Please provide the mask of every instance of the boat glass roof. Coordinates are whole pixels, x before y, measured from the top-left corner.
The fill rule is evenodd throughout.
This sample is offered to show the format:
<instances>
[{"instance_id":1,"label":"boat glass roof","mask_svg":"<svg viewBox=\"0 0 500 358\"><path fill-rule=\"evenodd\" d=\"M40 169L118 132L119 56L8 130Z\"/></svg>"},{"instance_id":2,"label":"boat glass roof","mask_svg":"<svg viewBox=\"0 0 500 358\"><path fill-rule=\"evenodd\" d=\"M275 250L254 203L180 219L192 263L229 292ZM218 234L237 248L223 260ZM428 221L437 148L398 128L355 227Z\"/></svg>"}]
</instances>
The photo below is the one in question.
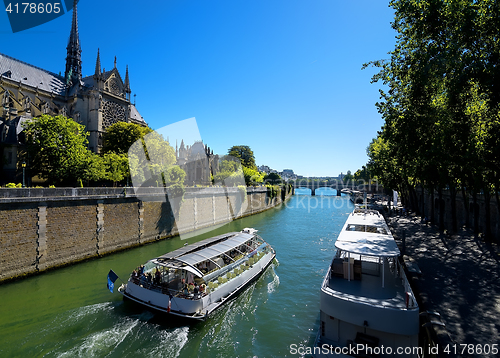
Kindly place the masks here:
<instances>
[{"instance_id":1,"label":"boat glass roof","mask_svg":"<svg viewBox=\"0 0 500 358\"><path fill-rule=\"evenodd\" d=\"M392 257L401 255L399 249L385 222L379 213L369 210L366 213L359 211L351 213L336 241L335 245L337 249L355 254L370 256L385 257ZM351 230L357 226L371 228L362 230ZM374 230L373 227L380 228L384 230ZM381 232L385 232L383 235Z\"/></svg>"},{"instance_id":2,"label":"boat glass roof","mask_svg":"<svg viewBox=\"0 0 500 358\"><path fill-rule=\"evenodd\" d=\"M178 260L184 262L189 265L193 266L201 262L209 259L214 258L226 252L236 248L249 240L253 238L254 235L246 234L242 233L232 237L220 243L214 245L176 258Z\"/></svg>"},{"instance_id":3,"label":"boat glass roof","mask_svg":"<svg viewBox=\"0 0 500 358\"><path fill-rule=\"evenodd\" d=\"M186 265L193 266L201 262L212 259L236 248L244 244L249 240L258 238L255 234L243 233L239 232L222 235L200 241L194 244L189 245L156 258L155 261L160 264L168 265L169 262L174 264L174 266L178 266L174 261L185 263Z\"/></svg>"}]
</instances>

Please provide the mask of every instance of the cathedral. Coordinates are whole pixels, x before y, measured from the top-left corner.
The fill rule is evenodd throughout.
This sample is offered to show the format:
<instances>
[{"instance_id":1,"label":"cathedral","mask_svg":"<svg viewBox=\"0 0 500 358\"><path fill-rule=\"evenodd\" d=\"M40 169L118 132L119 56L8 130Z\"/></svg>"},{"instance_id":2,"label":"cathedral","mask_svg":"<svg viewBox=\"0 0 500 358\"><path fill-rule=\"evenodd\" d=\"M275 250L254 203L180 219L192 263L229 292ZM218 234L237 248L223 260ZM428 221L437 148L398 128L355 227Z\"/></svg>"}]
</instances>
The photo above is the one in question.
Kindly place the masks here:
<instances>
[{"instance_id":1,"label":"cathedral","mask_svg":"<svg viewBox=\"0 0 500 358\"><path fill-rule=\"evenodd\" d=\"M89 134L89 149L97 153L101 151L103 143L103 135L107 127L120 121L134 123L143 126L148 126L130 98L131 91L127 65L124 79L116 67L116 56L114 62L114 67L108 71L101 69L101 60L98 48L96 59L94 75L82 77L81 49L78 30L77 1L74 1L71 29L67 47L66 66L64 76L42 69L0 53L0 97L2 104L0 111L0 183L20 182L22 163L18 163L18 152L22 147L24 138L22 124L26 121L44 114L55 116L60 115L71 118L84 126ZM182 140L180 148L176 148L177 163L186 173L185 185L211 185L211 176L219 172L218 156L201 142L196 142L191 146L186 146ZM23 163L29 168L30 163Z\"/></svg>"},{"instance_id":2,"label":"cathedral","mask_svg":"<svg viewBox=\"0 0 500 358\"><path fill-rule=\"evenodd\" d=\"M204 145L202 141L197 141L191 146L185 146L184 141L181 141L180 147L176 147L176 157L177 163L186 173L185 184L189 186L194 186L199 185L206 186L212 184L212 175L216 175L219 171L219 156L214 154L207 145Z\"/></svg>"},{"instance_id":3,"label":"cathedral","mask_svg":"<svg viewBox=\"0 0 500 358\"><path fill-rule=\"evenodd\" d=\"M66 116L84 125L89 133L89 149L99 154L102 147L102 137L107 127L119 121L130 122L144 126L148 126L130 99L131 91L127 66L124 79L116 67L116 56L114 62L114 66L110 71L101 70L101 61L98 49L96 59L94 75L82 77L81 49L78 30L77 4L75 0L73 9L72 24L67 49L66 65L64 77L21 61L0 53L0 98L2 105L0 112L0 159L2 168L0 182L18 181L20 163L17 163L18 151L23 142L22 122L44 114Z\"/></svg>"}]
</instances>

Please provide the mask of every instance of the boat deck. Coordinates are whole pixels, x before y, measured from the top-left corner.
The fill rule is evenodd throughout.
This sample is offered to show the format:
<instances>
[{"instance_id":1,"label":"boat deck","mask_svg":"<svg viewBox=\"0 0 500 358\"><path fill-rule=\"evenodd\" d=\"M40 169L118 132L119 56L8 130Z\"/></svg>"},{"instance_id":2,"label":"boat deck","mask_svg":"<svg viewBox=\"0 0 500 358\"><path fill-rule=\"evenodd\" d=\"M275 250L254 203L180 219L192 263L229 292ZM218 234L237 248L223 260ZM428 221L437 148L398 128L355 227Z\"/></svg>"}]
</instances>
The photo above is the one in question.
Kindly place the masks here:
<instances>
[{"instance_id":1,"label":"boat deck","mask_svg":"<svg viewBox=\"0 0 500 358\"><path fill-rule=\"evenodd\" d=\"M406 308L406 292L401 278L396 277L386 267L384 287L382 287L382 277L368 274L362 274L361 280L353 280L349 281L341 277L331 277L327 283L327 291L331 291L330 293L340 298L365 303L370 305L397 308L400 309Z\"/></svg>"}]
</instances>

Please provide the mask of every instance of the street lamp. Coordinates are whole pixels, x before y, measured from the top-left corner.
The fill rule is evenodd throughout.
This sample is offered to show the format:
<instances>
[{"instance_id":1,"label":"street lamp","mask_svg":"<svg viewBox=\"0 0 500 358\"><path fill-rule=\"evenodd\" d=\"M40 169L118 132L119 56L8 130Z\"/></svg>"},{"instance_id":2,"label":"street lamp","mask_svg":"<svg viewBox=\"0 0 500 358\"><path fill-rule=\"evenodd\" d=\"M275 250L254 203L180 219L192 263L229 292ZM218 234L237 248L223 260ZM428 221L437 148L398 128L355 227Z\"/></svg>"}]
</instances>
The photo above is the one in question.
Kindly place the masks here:
<instances>
[{"instance_id":1,"label":"street lamp","mask_svg":"<svg viewBox=\"0 0 500 358\"><path fill-rule=\"evenodd\" d=\"M26 164L24 160L22 164L23 172L23 178L22 187L25 188L25 172Z\"/></svg>"}]
</instances>

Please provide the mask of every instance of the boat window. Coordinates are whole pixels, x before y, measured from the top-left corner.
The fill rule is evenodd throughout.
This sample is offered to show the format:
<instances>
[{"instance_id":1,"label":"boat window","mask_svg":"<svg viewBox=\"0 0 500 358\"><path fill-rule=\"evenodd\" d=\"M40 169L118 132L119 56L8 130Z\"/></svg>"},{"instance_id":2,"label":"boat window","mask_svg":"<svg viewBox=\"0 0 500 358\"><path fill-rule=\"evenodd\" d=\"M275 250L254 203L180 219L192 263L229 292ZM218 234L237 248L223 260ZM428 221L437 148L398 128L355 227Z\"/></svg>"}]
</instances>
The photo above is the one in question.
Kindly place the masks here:
<instances>
[{"instance_id":1,"label":"boat window","mask_svg":"<svg viewBox=\"0 0 500 358\"><path fill-rule=\"evenodd\" d=\"M380 234L386 235L388 234L385 228L371 225L367 225L349 224L346 229L346 231L350 231L365 232Z\"/></svg>"}]
</instances>

